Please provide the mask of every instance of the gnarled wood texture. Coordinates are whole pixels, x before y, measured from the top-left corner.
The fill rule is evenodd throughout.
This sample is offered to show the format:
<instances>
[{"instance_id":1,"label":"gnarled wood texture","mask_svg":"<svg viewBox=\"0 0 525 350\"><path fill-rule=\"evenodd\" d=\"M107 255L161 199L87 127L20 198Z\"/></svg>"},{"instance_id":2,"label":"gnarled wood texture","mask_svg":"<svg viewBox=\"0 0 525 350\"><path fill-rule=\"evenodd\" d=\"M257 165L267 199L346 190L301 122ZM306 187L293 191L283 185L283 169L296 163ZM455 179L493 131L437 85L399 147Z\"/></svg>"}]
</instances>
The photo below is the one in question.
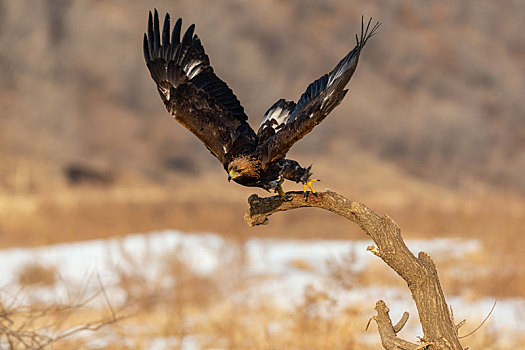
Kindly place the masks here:
<instances>
[{"instance_id":1,"label":"gnarled wood texture","mask_svg":"<svg viewBox=\"0 0 525 350\"><path fill-rule=\"evenodd\" d=\"M393 326L388 313L388 308L382 300L378 301L375 308L377 313L373 318L377 323L383 346L386 350L401 349L413 350L418 349L436 349L459 350L463 349L458 339L457 331L441 288L436 268L430 256L421 251L416 258L407 247L401 236L400 229L394 221L386 215L381 217L364 205L356 201L351 201L334 192L326 191L314 195L310 194L305 198L302 192L288 192L289 200L284 202L279 196L261 198L254 194L249 197L250 208L245 215L246 222L251 226L267 224L269 216L274 213L304 207L315 207L325 209L342 216L359 225L372 239L376 245L368 247L369 251L378 256L406 281L416 305L424 334L421 344L410 343L397 337L396 333L403 327L405 320Z\"/></svg>"}]
</instances>

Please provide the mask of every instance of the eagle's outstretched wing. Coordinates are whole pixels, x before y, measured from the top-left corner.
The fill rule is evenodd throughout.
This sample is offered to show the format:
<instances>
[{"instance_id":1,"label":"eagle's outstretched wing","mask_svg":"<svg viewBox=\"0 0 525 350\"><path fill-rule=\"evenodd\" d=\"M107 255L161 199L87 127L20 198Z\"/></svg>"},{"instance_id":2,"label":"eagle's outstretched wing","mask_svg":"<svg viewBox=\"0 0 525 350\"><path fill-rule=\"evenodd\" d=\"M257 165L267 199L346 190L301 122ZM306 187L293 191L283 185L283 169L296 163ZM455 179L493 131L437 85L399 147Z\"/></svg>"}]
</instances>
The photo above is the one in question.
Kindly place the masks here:
<instances>
[{"instance_id":1,"label":"eagle's outstretched wing","mask_svg":"<svg viewBox=\"0 0 525 350\"><path fill-rule=\"evenodd\" d=\"M181 31L182 19L178 19L170 36L170 15L166 14L162 31L160 33L159 18L156 9L153 15L150 11L148 22L148 33L144 35L143 49L146 63L152 77L156 84L161 97L170 113L183 125L200 139L225 167L233 155L253 151L257 143L255 134L246 121L247 117L242 106L228 85L216 76L198 36L194 32L194 27L193 23L181 38Z\"/></svg>"},{"instance_id":2,"label":"eagle's outstretched wing","mask_svg":"<svg viewBox=\"0 0 525 350\"><path fill-rule=\"evenodd\" d=\"M307 134L329 114L343 99L347 91L345 87L355 71L361 51L367 42L376 32L381 23L377 23L370 29L371 17L365 29L363 18L360 38L356 36L357 44L335 67L330 73L324 75L309 85L296 104L290 101L280 100L267 111L258 132L259 139L259 145L257 149L263 162L263 167L286 154L293 144Z\"/></svg>"}]
</instances>

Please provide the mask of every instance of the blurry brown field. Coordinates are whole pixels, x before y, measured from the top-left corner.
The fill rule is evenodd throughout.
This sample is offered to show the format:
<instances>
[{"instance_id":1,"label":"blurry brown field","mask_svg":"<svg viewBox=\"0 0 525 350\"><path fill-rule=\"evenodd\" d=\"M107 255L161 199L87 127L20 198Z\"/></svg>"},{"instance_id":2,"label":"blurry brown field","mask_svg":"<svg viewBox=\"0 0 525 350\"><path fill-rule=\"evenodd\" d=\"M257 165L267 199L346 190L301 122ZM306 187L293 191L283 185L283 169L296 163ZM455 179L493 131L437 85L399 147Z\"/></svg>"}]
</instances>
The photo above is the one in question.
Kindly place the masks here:
<instances>
[{"instance_id":1,"label":"blurry brown field","mask_svg":"<svg viewBox=\"0 0 525 350\"><path fill-rule=\"evenodd\" d=\"M329 293L334 284L345 284L350 277L354 280L344 288L350 290L357 287L377 285L378 281L387 285L400 285L400 279L382 264L372 264L357 276L349 269L351 260L335 260L328 262L331 272L324 287L307 286L301 298L285 309L275 303L270 296L255 303L249 298L238 296L251 294L251 289L264 285L265 281L249 279L244 268L245 253L242 245L232 240L223 253L219 268L205 277L178 258L177 250L164 257L164 269L156 281L151 282L140 267L149 262L144 257L130 256L128 263L136 267L134 273L120 272L116 286L126 291L123 305L117 309L111 306L111 300L104 299L103 290L94 295L82 294L82 286L68 286L71 292L70 301L65 304L34 303L26 306L12 307L4 300L0 328L6 326L19 336L26 335L25 340L45 338L41 335L59 338L52 346L58 349L83 348L123 349L171 348L279 349L376 349L378 340L374 328L364 330L372 312L373 300L364 305L341 308L340 302ZM463 342L471 348L517 349L524 340L522 335L502 338L485 326ZM44 285L51 287L65 283L59 279L48 278L53 275L53 267L39 267L32 265L20 271L20 278L26 290ZM465 285L448 277L447 264L437 259L443 282L448 294L457 293L451 287L468 294L468 298L477 298L485 294L485 290L475 285ZM480 323L482 319L468 318L467 327L459 334L465 334ZM465 266L477 262L476 258L469 257L454 262ZM7 337L17 348L25 348L15 336ZM294 268L305 269L304 264L294 260ZM39 268L47 273L37 275L43 280L38 280L34 274ZM176 285L167 287L165 281L175 279ZM88 304L88 300L99 300L98 307ZM60 338L69 332L74 335Z\"/></svg>"},{"instance_id":2,"label":"blurry brown field","mask_svg":"<svg viewBox=\"0 0 525 350\"><path fill-rule=\"evenodd\" d=\"M522 2L435 1L413 4L385 0L369 2L263 1L251 4L236 0L167 2L84 1L0 1L0 248L37 246L112 237L163 229L218 233L232 243L221 270L205 279L183 263L175 252L166 259L166 268L157 284L145 285L141 267L148 262L135 260L136 274L121 274L119 284L128 292L124 309L112 310L124 318L110 323L112 313L99 293L102 307L81 304L88 296L73 288L70 306L30 304L16 307L1 299L0 330L18 330L30 337L52 329L59 336L79 325L109 323L95 331L80 331L53 344L56 349L86 348L145 349L161 339L156 348L191 348L184 342L196 340L201 348L256 349L378 349L375 326L364 332L375 302L341 311L327 292L331 283L346 284L352 261L332 261L326 287L305 289L303 298L286 311L271 301L255 305L230 297L265 281L244 280L242 242L249 237L316 239L367 239L359 229L340 218L316 209L302 209L273 217L269 226L248 229L242 218L252 189L228 183L223 169L196 139L165 112L142 61L141 38L149 8L155 7L183 18L186 26L194 22L216 72L235 90L255 128L267 107L279 98L297 99L309 82L328 71L352 46L362 13L382 21L384 27L366 48L346 99L332 114L289 153L303 164L312 163L321 190L328 188L392 217L401 227L405 238L457 237L481 240L481 250L453 259L434 256L445 293L471 300L483 298L525 298L525 100L525 42L522 29L525 13ZM463 342L472 349L517 349L524 343L523 335L505 339L483 327ZM54 267L36 264L19 272L18 281L26 289L63 284ZM351 278L360 286L403 285L400 279L379 262ZM164 289L161 278L178 278L175 290ZM294 260L293 268L306 271L313 268L305 261ZM1 343L0 348L24 348L24 344ZM482 320L470 319L462 335ZM300 190L297 184L285 183L285 190ZM79 169L85 175L77 181L71 174Z\"/></svg>"}]
</instances>

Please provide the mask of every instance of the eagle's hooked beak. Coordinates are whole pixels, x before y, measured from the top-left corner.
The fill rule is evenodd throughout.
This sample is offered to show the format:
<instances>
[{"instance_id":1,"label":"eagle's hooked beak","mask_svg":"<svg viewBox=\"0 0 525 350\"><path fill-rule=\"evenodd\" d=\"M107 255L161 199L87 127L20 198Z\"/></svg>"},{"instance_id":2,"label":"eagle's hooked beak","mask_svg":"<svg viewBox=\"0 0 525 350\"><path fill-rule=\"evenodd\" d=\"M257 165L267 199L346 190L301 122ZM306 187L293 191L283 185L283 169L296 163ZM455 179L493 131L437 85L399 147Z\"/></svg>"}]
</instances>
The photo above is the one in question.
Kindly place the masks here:
<instances>
[{"instance_id":1,"label":"eagle's hooked beak","mask_svg":"<svg viewBox=\"0 0 525 350\"><path fill-rule=\"evenodd\" d=\"M232 181L231 180L236 178L240 176L240 174L232 172L234 171L232 169L228 174L228 181Z\"/></svg>"}]
</instances>

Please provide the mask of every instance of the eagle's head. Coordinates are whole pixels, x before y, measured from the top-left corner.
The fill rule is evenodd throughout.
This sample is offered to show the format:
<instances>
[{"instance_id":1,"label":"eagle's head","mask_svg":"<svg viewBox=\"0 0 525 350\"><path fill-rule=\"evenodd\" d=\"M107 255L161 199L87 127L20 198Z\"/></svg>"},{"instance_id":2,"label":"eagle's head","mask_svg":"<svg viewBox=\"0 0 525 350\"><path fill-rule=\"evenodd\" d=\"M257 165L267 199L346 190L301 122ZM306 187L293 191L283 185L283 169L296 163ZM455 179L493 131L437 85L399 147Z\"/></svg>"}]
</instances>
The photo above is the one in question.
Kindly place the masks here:
<instances>
[{"instance_id":1,"label":"eagle's head","mask_svg":"<svg viewBox=\"0 0 525 350\"><path fill-rule=\"evenodd\" d=\"M234 180L239 183L241 183L252 180L255 180L259 178L261 167L261 162L254 158L244 155L239 157L235 158L229 163L227 171L228 173L228 181Z\"/></svg>"}]
</instances>

